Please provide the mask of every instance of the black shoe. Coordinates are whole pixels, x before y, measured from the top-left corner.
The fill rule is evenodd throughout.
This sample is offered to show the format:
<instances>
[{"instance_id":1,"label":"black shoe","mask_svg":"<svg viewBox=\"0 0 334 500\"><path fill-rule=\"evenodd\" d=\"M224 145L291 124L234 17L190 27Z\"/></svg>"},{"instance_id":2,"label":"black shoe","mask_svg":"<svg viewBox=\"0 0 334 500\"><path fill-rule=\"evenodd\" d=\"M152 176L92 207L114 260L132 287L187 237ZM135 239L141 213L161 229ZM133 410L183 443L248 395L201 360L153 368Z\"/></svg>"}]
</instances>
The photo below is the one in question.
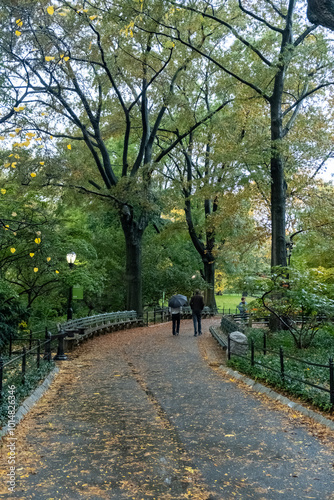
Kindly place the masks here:
<instances>
[{"instance_id":1,"label":"black shoe","mask_svg":"<svg viewBox=\"0 0 334 500\"><path fill-rule=\"evenodd\" d=\"M197 335L195 332L194 336L196 337Z\"/></svg>"}]
</instances>

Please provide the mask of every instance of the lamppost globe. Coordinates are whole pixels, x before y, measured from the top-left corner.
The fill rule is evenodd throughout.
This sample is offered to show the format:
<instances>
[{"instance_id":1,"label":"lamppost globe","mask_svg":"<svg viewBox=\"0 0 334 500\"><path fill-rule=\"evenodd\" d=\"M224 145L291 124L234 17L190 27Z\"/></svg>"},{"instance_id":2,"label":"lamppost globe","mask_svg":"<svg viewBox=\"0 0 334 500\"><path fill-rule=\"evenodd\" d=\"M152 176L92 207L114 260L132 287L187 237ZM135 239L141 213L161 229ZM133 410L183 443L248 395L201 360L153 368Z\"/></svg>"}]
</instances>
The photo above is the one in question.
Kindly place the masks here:
<instances>
[{"instance_id":1,"label":"lamppost globe","mask_svg":"<svg viewBox=\"0 0 334 500\"><path fill-rule=\"evenodd\" d=\"M71 251L73 252L71 252L66 255L66 259L70 267L73 266L76 259L76 255L75 252Z\"/></svg>"},{"instance_id":2,"label":"lamppost globe","mask_svg":"<svg viewBox=\"0 0 334 500\"><path fill-rule=\"evenodd\" d=\"M71 320L72 318L73 311L72 308L72 286L70 286L69 291L68 301L67 316L67 321ZM66 259L69 265L70 269L72 269L73 268L76 257L76 255L74 251L70 252L66 255Z\"/></svg>"}]
</instances>

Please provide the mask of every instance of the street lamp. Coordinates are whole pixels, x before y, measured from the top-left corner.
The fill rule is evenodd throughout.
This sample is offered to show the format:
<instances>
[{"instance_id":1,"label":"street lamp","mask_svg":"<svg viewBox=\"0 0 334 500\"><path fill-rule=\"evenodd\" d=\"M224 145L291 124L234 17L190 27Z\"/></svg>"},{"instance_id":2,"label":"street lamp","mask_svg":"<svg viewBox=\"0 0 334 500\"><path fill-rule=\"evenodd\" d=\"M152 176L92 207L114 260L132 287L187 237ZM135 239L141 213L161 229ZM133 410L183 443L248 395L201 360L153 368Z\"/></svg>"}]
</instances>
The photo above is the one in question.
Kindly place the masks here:
<instances>
[{"instance_id":1,"label":"street lamp","mask_svg":"<svg viewBox=\"0 0 334 500\"><path fill-rule=\"evenodd\" d=\"M70 286L69 291L68 301L67 316L67 321L71 320L73 311L72 308L72 286ZM69 265L70 269L72 269L73 268L76 257L76 256L75 252L71 252L66 255L66 259Z\"/></svg>"}]
</instances>

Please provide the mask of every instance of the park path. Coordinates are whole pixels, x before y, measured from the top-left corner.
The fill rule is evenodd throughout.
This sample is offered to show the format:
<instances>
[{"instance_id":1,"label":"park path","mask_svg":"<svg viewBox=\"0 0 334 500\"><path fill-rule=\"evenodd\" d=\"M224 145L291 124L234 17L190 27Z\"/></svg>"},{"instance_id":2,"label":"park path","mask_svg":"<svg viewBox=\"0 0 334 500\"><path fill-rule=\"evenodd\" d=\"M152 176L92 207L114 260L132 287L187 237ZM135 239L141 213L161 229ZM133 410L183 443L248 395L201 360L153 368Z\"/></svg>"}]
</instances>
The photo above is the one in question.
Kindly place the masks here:
<instances>
[{"instance_id":1,"label":"park path","mask_svg":"<svg viewBox=\"0 0 334 500\"><path fill-rule=\"evenodd\" d=\"M334 454L333 435L319 426L310 426L308 420L292 411L255 394L207 362L220 355L212 352L213 340L208 332L209 325L218 320L204 320L204 336L193 338L191 320L182 321L180 336L171 336L171 323L122 331L95 338L83 345L71 355L71 360L61 363L61 371L46 394L16 429L17 470L15 494L7 492L4 480L1 488L2 498L11 499L71 500L146 499L167 500L187 498L198 500L259 499L263 500L334 499ZM6 480L6 437L2 450L1 469Z\"/></svg>"}]
</instances>

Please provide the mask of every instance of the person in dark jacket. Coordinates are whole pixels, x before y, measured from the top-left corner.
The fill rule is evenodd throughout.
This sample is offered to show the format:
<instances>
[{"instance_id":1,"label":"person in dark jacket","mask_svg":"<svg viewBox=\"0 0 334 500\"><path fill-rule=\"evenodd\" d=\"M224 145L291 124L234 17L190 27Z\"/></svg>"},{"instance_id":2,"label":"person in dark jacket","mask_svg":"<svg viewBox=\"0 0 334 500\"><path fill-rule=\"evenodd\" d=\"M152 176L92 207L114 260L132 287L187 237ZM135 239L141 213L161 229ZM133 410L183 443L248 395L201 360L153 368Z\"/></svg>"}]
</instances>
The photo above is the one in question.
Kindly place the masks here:
<instances>
[{"instance_id":1,"label":"person in dark jacket","mask_svg":"<svg viewBox=\"0 0 334 500\"><path fill-rule=\"evenodd\" d=\"M202 334L201 325L201 317L202 311L204 307L204 300L202 295L201 295L199 290L196 290L190 301L190 306L192 310L192 315L194 327L194 336L200 335Z\"/></svg>"}]
</instances>

